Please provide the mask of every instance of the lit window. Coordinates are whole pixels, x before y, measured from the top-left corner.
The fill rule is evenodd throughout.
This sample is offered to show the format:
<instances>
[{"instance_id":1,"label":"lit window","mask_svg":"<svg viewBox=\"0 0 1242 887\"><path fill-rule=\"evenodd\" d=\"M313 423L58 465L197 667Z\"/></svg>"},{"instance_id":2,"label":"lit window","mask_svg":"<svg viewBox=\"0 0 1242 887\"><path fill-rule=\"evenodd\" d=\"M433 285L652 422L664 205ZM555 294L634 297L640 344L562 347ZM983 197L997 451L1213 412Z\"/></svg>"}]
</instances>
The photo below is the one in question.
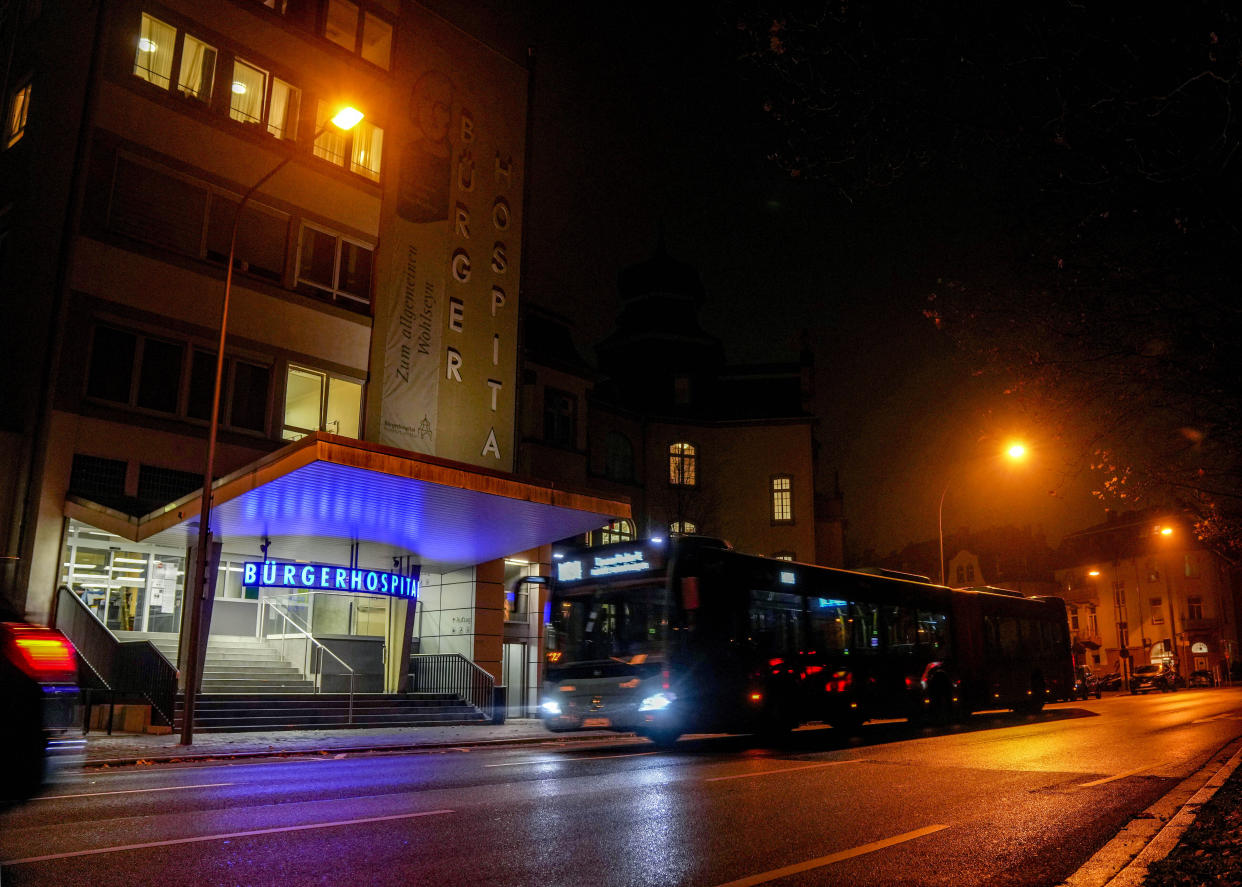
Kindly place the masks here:
<instances>
[{"instance_id":1,"label":"lit window","mask_svg":"<svg viewBox=\"0 0 1242 887\"><path fill-rule=\"evenodd\" d=\"M245 123L262 123L264 119L264 103L267 92L267 72L237 58L234 62L230 101L230 118Z\"/></svg>"},{"instance_id":2,"label":"lit window","mask_svg":"<svg viewBox=\"0 0 1242 887\"><path fill-rule=\"evenodd\" d=\"M351 171L375 181L379 181L383 136L383 129L363 119L351 132L352 142Z\"/></svg>"},{"instance_id":3,"label":"lit window","mask_svg":"<svg viewBox=\"0 0 1242 887\"><path fill-rule=\"evenodd\" d=\"M688 521L675 521L670 524L670 532L677 534L693 534L697 532L697 526L694 522Z\"/></svg>"},{"instance_id":4,"label":"lit window","mask_svg":"<svg viewBox=\"0 0 1242 887\"><path fill-rule=\"evenodd\" d=\"M18 142L24 136L27 122L31 90L31 84L27 82L16 90L11 97L7 116L6 133L6 147L10 147Z\"/></svg>"},{"instance_id":5,"label":"lit window","mask_svg":"<svg viewBox=\"0 0 1242 887\"><path fill-rule=\"evenodd\" d=\"M793 523L792 496L792 477L785 475L771 478L771 511L772 521L778 523Z\"/></svg>"},{"instance_id":6,"label":"lit window","mask_svg":"<svg viewBox=\"0 0 1242 887\"><path fill-rule=\"evenodd\" d=\"M275 76L272 80L271 96L267 116L267 126L270 133L278 138L285 139L292 139L296 137L301 95L300 90Z\"/></svg>"},{"instance_id":7,"label":"lit window","mask_svg":"<svg viewBox=\"0 0 1242 887\"><path fill-rule=\"evenodd\" d=\"M390 65L391 52L393 35L392 24L368 12L365 16L360 53L363 58L382 68L388 69Z\"/></svg>"},{"instance_id":8,"label":"lit window","mask_svg":"<svg viewBox=\"0 0 1242 887\"><path fill-rule=\"evenodd\" d=\"M178 89L187 96L206 102L210 100L214 83L216 52L215 48L190 35L185 35L183 43Z\"/></svg>"},{"instance_id":9,"label":"lit window","mask_svg":"<svg viewBox=\"0 0 1242 887\"><path fill-rule=\"evenodd\" d=\"M358 439L362 388L361 383L333 377L325 373L290 365L287 375L284 419L282 437L287 440L295 440L318 430Z\"/></svg>"},{"instance_id":10,"label":"lit window","mask_svg":"<svg viewBox=\"0 0 1242 887\"><path fill-rule=\"evenodd\" d=\"M678 486L697 486L697 455L696 448L691 444L683 442L679 442L669 445L669 480L671 485Z\"/></svg>"},{"instance_id":11,"label":"lit window","mask_svg":"<svg viewBox=\"0 0 1242 887\"><path fill-rule=\"evenodd\" d=\"M1196 596L1189 596L1187 600L1187 616L1189 620L1202 620L1204 617L1202 597Z\"/></svg>"},{"instance_id":12,"label":"lit window","mask_svg":"<svg viewBox=\"0 0 1242 887\"><path fill-rule=\"evenodd\" d=\"M1078 631L1080 626L1079 613L1078 609L1075 607L1068 607L1069 626L1072 631Z\"/></svg>"},{"instance_id":13,"label":"lit window","mask_svg":"<svg viewBox=\"0 0 1242 887\"><path fill-rule=\"evenodd\" d=\"M634 525L630 520L613 520L604 528L597 532L600 545L605 545L633 540L635 536Z\"/></svg>"},{"instance_id":14,"label":"lit window","mask_svg":"<svg viewBox=\"0 0 1242 887\"><path fill-rule=\"evenodd\" d=\"M792 561L796 560L796 556L794 552L783 552L785 551L773 554L773 558L775 559L792 562Z\"/></svg>"},{"instance_id":15,"label":"lit window","mask_svg":"<svg viewBox=\"0 0 1242 887\"><path fill-rule=\"evenodd\" d=\"M316 130L319 134L315 141L313 150L315 155L335 165L344 167L349 157L349 170L372 180L379 180L382 155L383 130L366 120L361 121L351 130L345 133L330 123L334 113L333 108L321 100L317 106Z\"/></svg>"},{"instance_id":16,"label":"lit window","mask_svg":"<svg viewBox=\"0 0 1242 887\"><path fill-rule=\"evenodd\" d=\"M346 0L329 0L327 13L324 24L324 36L331 41L352 52L356 50L357 30L359 11L357 4Z\"/></svg>"},{"instance_id":17,"label":"lit window","mask_svg":"<svg viewBox=\"0 0 1242 887\"><path fill-rule=\"evenodd\" d=\"M308 225L304 225L299 249L298 286L299 291L340 303L354 310L366 310L370 303L371 276L373 255L372 248Z\"/></svg>"},{"instance_id":18,"label":"lit window","mask_svg":"<svg viewBox=\"0 0 1242 887\"><path fill-rule=\"evenodd\" d=\"M171 85L172 66L177 33L176 29L144 13L142 17L140 33L137 45L134 67L135 76L166 89Z\"/></svg>"}]
</instances>

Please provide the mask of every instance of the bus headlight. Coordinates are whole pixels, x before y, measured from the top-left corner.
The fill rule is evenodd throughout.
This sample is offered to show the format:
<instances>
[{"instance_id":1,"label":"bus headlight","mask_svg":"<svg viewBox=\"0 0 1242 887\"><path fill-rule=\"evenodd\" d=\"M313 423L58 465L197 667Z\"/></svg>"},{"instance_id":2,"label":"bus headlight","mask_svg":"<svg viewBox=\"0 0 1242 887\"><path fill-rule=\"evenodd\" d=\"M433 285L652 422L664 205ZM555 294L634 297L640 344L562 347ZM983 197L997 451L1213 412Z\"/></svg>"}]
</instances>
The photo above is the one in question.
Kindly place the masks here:
<instances>
[{"instance_id":1,"label":"bus headlight","mask_svg":"<svg viewBox=\"0 0 1242 887\"><path fill-rule=\"evenodd\" d=\"M540 707L544 715L551 716L558 716L562 714L562 710L559 702L553 700L549 700L542 703Z\"/></svg>"},{"instance_id":2,"label":"bus headlight","mask_svg":"<svg viewBox=\"0 0 1242 887\"><path fill-rule=\"evenodd\" d=\"M675 694L669 691L661 691L643 699L638 708L638 711L643 712L661 711L667 708L676 698Z\"/></svg>"}]
</instances>

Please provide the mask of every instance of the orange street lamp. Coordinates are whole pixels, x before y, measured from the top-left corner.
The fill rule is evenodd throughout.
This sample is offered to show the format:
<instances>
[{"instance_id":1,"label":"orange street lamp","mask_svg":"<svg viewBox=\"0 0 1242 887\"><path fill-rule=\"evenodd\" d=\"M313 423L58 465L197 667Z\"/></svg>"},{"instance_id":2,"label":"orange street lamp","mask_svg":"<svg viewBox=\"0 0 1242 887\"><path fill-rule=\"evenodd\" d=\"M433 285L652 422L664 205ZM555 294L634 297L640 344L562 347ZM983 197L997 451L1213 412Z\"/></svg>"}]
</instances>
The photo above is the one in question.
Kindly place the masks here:
<instances>
[{"instance_id":1,"label":"orange street lamp","mask_svg":"<svg viewBox=\"0 0 1242 887\"><path fill-rule=\"evenodd\" d=\"M188 648L185 656L183 721L180 745L192 745L196 695L200 681L199 650L203 603L207 586L208 552L215 453L216 449L225 347L238 227L244 208L256 191L288 164L295 155L291 152L244 193L237 207L232 224L221 313L206 457L204 470L196 554L192 583L183 596L183 605L191 607L187 635L182 641ZM311 139L312 145L331 125L346 132L363 119L363 113L351 107L345 107L315 132Z\"/></svg>"},{"instance_id":2,"label":"orange street lamp","mask_svg":"<svg viewBox=\"0 0 1242 887\"><path fill-rule=\"evenodd\" d=\"M945 566L943 520L943 506L950 484L946 484L939 501L938 514L938 526L940 561L940 584L945 585ZM1021 442L1013 442L1004 451L1007 458L1013 461L1022 461L1026 455L1026 448Z\"/></svg>"}]
</instances>

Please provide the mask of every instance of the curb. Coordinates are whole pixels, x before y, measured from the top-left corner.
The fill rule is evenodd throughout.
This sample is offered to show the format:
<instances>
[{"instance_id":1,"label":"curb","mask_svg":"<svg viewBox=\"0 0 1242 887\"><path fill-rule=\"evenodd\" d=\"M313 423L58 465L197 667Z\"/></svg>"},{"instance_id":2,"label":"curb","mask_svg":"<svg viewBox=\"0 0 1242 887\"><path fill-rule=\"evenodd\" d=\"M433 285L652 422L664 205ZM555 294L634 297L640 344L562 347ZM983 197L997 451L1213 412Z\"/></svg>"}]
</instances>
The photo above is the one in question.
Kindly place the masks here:
<instances>
[{"instance_id":1,"label":"curb","mask_svg":"<svg viewBox=\"0 0 1242 887\"><path fill-rule=\"evenodd\" d=\"M196 763L227 760L363 754L386 752L409 752L465 748L577 743L613 738L636 738L632 733L591 734L571 737L553 735L492 739L467 739L463 741L444 740L413 743L348 746L319 746L307 748L277 748L178 754L143 755L139 754L113 758L96 758L83 761L82 770L175 763Z\"/></svg>"},{"instance_id":2,"label":"curb","mask_svg":"<svg viewBox=\"0 0 1242 887\"><path fill-rule=\"evenodd\" d=\"M1234 773L1242 762L1242 738L1230 741L1215 752L1207 763L1134 818L1115 836L1058 887L1139 887L1151 864L1171 854L1185 831L1194 821L1198 811Z\"/></svg>"}]
</instances>

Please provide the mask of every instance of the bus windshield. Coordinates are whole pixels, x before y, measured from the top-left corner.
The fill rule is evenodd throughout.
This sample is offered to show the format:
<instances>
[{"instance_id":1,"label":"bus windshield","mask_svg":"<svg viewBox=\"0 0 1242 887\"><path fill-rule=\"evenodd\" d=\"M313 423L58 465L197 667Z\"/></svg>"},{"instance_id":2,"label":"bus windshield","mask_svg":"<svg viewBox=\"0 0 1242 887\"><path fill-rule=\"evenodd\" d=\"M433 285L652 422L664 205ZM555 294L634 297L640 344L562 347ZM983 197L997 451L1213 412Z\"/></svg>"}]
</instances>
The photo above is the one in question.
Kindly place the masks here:
<instances>
[{"instance_id":1,"label":"bus windshield","mask_svg":"<svg viewBox=\"0 0 1242 887\"><path fill-rule=\"evenodd\" d=\"M573 593L560 596L553 601L551 616L552 626L548 636L549 665L560 666L583 662L614 660L632 665L639 665L663 658L668 617L668 606L664 587L660 585L621 588L575 589Z\"/></svg>"}]
</instances>

